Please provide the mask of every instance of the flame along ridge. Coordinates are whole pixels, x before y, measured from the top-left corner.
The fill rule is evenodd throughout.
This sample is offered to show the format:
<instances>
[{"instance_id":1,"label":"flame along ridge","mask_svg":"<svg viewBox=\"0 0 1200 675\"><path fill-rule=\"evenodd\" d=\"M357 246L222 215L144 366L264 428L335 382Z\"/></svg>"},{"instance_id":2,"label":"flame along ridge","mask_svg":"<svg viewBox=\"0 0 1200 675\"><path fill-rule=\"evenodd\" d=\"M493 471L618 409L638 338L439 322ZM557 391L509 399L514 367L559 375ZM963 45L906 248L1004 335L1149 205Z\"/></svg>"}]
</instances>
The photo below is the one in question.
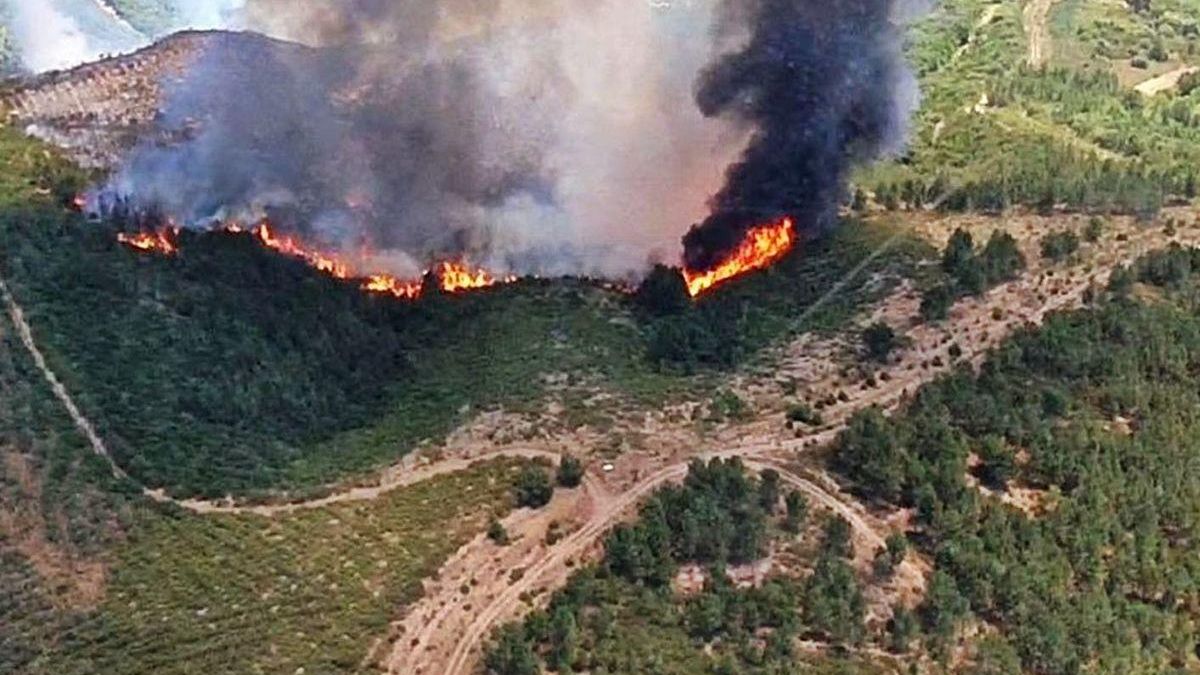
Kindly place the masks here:
<instances>
[{"instance_id":1,"label":"flame along ridge","mask_svg":"<svg viewBox=\"0 0 1200 675\"><path fill-rule=\"evenodd\" d=\"M729 257L712 269L703 271L684 270L683 274L689 294L694 297L726 281L754 270L766 268L784 257L795 245L797 238L794 222L789 216L774 223L751 228L741 242Z\"/></svg>"},{"instance_id":2,"label":"flame along ridge","mask_svg":"<svg viewBox=\"0 0 1200 675\"><path fill-rule=\"evenodd\" d=\"M235 234L249 232L259 244L282 254L303 260L312 267L338 279L352 279L358 276L349 264L334 256L307 245L294 236L278 234L265 222L247 230L236 224L231 224L218 231ZM461 261L443 261L430 270L443 291L451 293L473 290L516 281L516 276L498 277L484 269L472 267ZM360 288L369 293L393 296L397 298L412 300L420 297L424 289L424 279L428 274L417 280L402 279L387 273L364 275ZM168 227L155 232L146 232L134 234L118 233L117 238L119 242L141 252L172 255L180 250L176 238L180 230L176 227Z\"/></svg>"}]
</instances>

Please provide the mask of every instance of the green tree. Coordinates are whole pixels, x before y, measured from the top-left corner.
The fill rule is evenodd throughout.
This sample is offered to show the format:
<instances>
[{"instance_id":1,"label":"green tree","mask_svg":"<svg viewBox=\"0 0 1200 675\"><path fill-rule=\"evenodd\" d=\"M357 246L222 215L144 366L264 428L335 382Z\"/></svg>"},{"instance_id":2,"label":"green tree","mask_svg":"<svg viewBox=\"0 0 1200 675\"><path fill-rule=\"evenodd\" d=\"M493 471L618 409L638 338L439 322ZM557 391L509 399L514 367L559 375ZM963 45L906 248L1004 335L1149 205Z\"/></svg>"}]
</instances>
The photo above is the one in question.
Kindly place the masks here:
<instances>
[{"instance_id":1,"label":"green tree","mask_svg":"<svg viewBox=\"0 0 1200 675\"><path fill-rule=\"evenodd\" d=\"M942 262L942 268L949 275L957 278L962 272L966 268L974 262L974 244L972 235L962 228L958 228L952 234L943 253Z\"/></svg>"},{"instance_id":2,"label":"green tree","mask_svg":"<svg viewBox=\"0 0 1200 675\"><path fill-rule=\"evenodd\" d=\"M768 514L774 513L779 499L780 489L780 476L778 472L773 469L767 469L761 473L759 487L759 503L762 509Z\"/></svg>"},{"instance_id":3,"label":"green tree","mask_svg":"<svg viewBox=\"0 0 1200 675\"><path fill-rule=\"evenodd\" d=\"M954 294L951 288L945 284L939 284L927 290L923 295L919 311L921 318L928 322L935 322L944 320L948 317L950 309L954 302Z\"/></svg>"},{"instance_id":4,"label":"green tree","mask_svg":"<svg viewBox=\"0 0 1200 675\"><path fill-rule=\"evenodd\" d=\"M813 573L806 582L804 598L805 620L812 627L826 634L834 641L845 643L854 643L860 640L863 634L863 617L865 604L853 571L843 559L824 553L819 557Z\"/></svg>"},{"instance_id":5,"label":"green tree","mask_svg":"<svg viewBox=\"0 0 1200 675\"><path fill-rule=\"evenodd\" d=\"M539 467L529 466L522 470L518 476L514 488L515 499L518 507L539 508L546 505L552 497L554 488L546 471Z\"/></svg>"},{"instance_id":6,"label":"green tree","mask_svg":"<svg viewBox=\"0 0 1200 675\"><path fill-rule=\"evenodd\" d=\"M579 644L579 632L575 616L570 606L565 603L554 609L550 624L550 650L547 660L552 669L560 673L566 673L572 670L572 665L576 658Z\"/></svg>"},{"instance_id":7,"label":"green tree","mask_svg":"<svg viewBox=\"0 0 1200 675\"><path fill-rule=\"evenodd\" d=\"M691 305L686 283L680 269L657 264L650 272L634 294L634 299L638 306L655 317L681 313Z\"/></svg>"},{"instance_id":8,"label":"green tree","mask_svg":"<svg viewBox=\"0 0 1200 675\"><path fill-rule=\"evenodd\" d=\"M863 342L868 356L876 361L885 362L893 351L898 348L901 342L895 332L887 323L877 322L867 328L862 335Z\"/></svg>"},{"instance_id":9,"label":"green tree","mask_svg":"<svg viewBox=\"0 0 1200 675\"><path fill-rule=\"evenodd\" d=\"M585 472L583 464L580 460L571 455L564 455L561 460L556 475L556 481L559 486L568 489L577 487L581 484Z\"/></svg>"},{"instance_id":10,"label":"green tree","mask_svg":"<svg viewBox=\"0 0 1200 675\"><path fill-rule=\"evenodd\" d=\"M893 611L893 616L888 625L889 631L889 648L896 653L904 653L909 650L912 642L919 632L919 625L914 614L902 605L897 605Z\"/></svg>"},{"instance_id":11,"label":"green tree","mask_svg":"<svg viewBox=\"0 0 1200 675\"><path fill-rule=\"evenodd\" d=\"M1068 230L1049 233L1042 239L1041 251L1043 257L1054 262L1062 262L1075 253L1079 247L1079 240L1075 232Z\"/></svg>"},{"instance_id":12,"label":"green tree","mask_svg":"<svg viewBox=\"0 0 1200 675\"><path fill-rule=\"evenodd\" d=\"M808 508L807 498L798 491L793 489L788 492L785 498L786 515L783 526L785 530L795 533L800 531L807 516Z\"/></svg>"},{"instance_id":13,"label":"green tree","mask_svg":"<svg viewBox=\"0 0 1200 675\"><path fill-rule=\"evenodd\" d=\"M498 675L538 675L541 670L534 651L526 639L520 626L509 625L501 628L498 637L485 656L484 663L489 672Z\"/></svg>"},{"instance_id":14,"label":"green tree","mask_svg":"<svg viewBox=\"0 0 1200 675\"><path fill-rule=\"evenodd\" d=\"M509 536L506 529L503 525L497 518L493 517L490 521L488 526L487 535L490 540L499 545L505 545L509 543Z\"/></svg>"},{"instance_id":15,"label":"green tree","mask_svg":"<svg viewBox=\"0 0 1200 675\"><path fill-rule=\"evenodd\" d=\"M979 256L979 265L989 286L994 285L1015 279L1021 270L1025 268L1026 262L1017 242L1014 237L1006 232L999 230L993 232Z\"/></svg>"}]
</instances>

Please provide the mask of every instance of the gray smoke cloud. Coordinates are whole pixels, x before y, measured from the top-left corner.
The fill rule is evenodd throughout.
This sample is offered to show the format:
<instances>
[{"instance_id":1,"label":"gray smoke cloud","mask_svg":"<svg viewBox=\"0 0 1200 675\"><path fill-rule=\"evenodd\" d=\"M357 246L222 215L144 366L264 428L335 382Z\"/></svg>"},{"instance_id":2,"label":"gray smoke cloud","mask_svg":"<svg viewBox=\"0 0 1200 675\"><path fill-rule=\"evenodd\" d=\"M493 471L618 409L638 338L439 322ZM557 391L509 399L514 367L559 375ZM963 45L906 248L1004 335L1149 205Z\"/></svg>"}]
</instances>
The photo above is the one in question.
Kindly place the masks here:
<instances>
[{"instance_id":1,"label":"gray smoke cloud","mask_svg":"<svg viewBox=\"0 0 1200 675\"><path fill-rule=\"evenodd\" d=\"M168 147L148 142L136 150L112 182L114 189L160 205L186 222L201 223L214 218L270 216L281 224L351 253L368 249L398 273L413 273L434 257L463 254L476 263L523 273L622 275L640 272L651 259L677 260L681 225L703 217L705 199L720 185L722 168L745 146L745 126L703 116L690 101L696 73L714 57L712 2L655 5L619 0L580 3L567 0L360 0L295 3L282 0L249 0L232 22L290 42L239 34L220 37L184 79L172 86L161 125L191 140Z\"/></svg>"}]
</instances>

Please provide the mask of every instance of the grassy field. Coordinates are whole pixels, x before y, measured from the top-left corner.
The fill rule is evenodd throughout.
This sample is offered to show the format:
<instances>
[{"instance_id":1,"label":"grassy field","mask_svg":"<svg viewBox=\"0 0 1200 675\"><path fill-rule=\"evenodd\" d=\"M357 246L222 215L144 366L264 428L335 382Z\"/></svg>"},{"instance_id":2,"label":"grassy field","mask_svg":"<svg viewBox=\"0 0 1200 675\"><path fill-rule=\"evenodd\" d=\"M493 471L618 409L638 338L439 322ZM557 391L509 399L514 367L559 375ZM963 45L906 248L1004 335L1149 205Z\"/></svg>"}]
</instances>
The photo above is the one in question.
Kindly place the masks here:
<instances>
[{"instance_id":1,"label":"grassy field","mask_svg":"<svg viewBox=\"0 0 1200 675\"><path fill-rule=\"evenodd\" d=\"M490 464L399 491L372 502L336 506L273 519L250 516L207 517L153 512L140 513L125 542L113 549L111 574L104 601L96 610L78 616L29 667L28 673L297 673L344 673L356 671L376 640L387 637L389 621L420 593L420 580L428 578L455 549L484 528L491 514L502 515L508 510L516 462Z\"/></svg>"}]
</instances>

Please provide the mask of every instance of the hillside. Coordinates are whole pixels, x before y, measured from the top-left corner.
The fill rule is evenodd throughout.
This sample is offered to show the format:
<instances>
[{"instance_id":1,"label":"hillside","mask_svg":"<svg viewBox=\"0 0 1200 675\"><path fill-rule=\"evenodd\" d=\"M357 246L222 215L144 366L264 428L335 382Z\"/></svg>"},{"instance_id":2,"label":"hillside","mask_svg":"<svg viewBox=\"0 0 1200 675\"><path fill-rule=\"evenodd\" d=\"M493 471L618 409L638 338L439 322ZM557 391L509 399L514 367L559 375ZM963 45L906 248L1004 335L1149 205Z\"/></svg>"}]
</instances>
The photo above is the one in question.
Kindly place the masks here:
<instances>
[{"instance_id":1,"label":"hillside","mask_svg":"<svg viewBox=\"0 0 1200 675\"><path fill-rule=\"evenodd\" d=\"M836 228L803 241L778 262L690 299L678 269L657 267L636 287L599 279L527 277L466 293L426 292L416 301L375 294L265 246L251 232L180 231L172 254L137 251L116 237L155 224L125 213L95 219L76 212L73 199L109 165L88 157L118 154L156 119L158 76L188 66L190 44L221 44L243 59L275 44L245 34L185 34L135 56L9 84L3 94L14 124L0 128L0 441L0 671L22 673L679 673L1178 674L1199 669L1196 465L1200 457L1195 374L1200 366L1200 223L1193 200L1200 155L1198 0L1132 2L943 0L913 27L907 47L924 92L907 153L856 173ZM178 5L150 0L114 0L114 7L140 31L157 34L177 18ZM43 141L19 132L37 118Z\"/></svg>"}]
</instances>

